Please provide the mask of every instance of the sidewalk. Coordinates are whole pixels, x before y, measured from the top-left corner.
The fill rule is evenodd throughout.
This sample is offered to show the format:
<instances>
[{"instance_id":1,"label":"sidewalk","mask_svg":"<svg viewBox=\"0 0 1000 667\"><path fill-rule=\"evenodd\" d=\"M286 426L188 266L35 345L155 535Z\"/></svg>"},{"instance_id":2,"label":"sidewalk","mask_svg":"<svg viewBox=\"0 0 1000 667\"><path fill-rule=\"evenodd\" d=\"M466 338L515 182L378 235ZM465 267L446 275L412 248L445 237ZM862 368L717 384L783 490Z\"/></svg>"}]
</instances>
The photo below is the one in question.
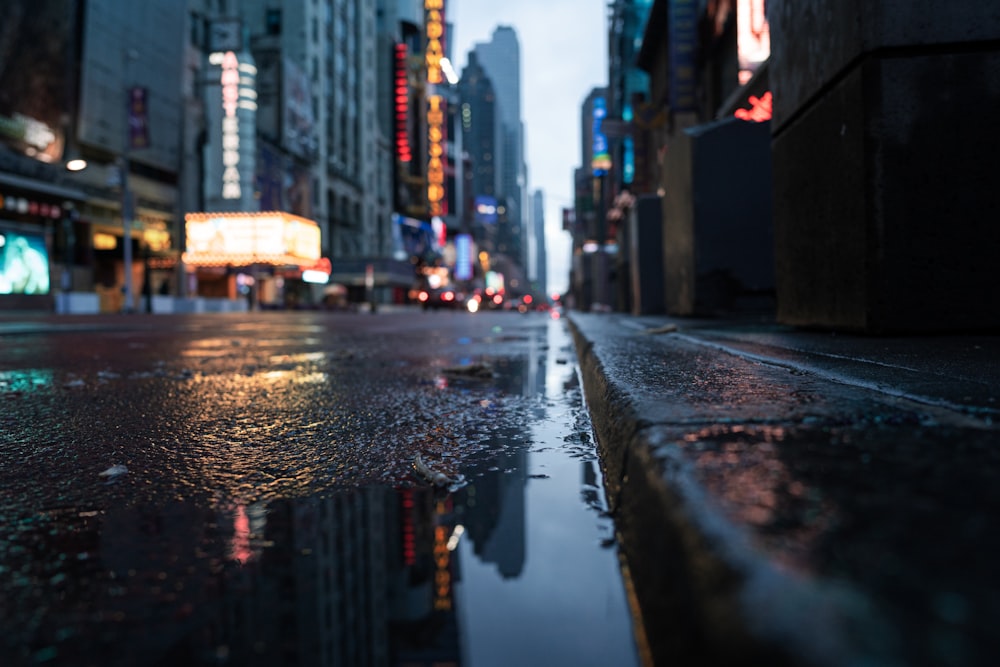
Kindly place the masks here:
<instances>
[{"instance_id":1,"label":"sidewalk","mask_svg":"<svg viewBox=\"0 0 1000 667\"><path fill-rule=\"evenodd\" d=\"M621 543L656 665L993 665L1000 655L1000 573L996 564L1000 537L1000 336L872 338L797 331L777 325L571 312L569 316Z\"/></svg>"}]
</instances>

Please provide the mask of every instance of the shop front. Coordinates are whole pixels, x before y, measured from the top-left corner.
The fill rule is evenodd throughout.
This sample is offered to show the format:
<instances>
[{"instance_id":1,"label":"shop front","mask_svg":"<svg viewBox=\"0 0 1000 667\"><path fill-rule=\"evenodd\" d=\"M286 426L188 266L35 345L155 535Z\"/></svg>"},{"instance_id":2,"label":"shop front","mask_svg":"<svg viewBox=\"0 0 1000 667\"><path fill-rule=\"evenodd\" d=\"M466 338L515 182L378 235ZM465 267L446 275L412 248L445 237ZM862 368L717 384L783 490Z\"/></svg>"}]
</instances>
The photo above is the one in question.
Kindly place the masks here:
<instances>
[{"instance_id":1,"label":"shop front","mask_svg":"<svg viewBox=\"0 0 1000 667\"><path fill-rule=\"evenodd\" d=\"M0 178L0 309L51 311L55 309L56 298L59 293L71 289L71 280L74 268L81 259L72 240L80 232L76 206L85 197L82 192L36 179L1 173Z\"/></svg>"}]
</instances>

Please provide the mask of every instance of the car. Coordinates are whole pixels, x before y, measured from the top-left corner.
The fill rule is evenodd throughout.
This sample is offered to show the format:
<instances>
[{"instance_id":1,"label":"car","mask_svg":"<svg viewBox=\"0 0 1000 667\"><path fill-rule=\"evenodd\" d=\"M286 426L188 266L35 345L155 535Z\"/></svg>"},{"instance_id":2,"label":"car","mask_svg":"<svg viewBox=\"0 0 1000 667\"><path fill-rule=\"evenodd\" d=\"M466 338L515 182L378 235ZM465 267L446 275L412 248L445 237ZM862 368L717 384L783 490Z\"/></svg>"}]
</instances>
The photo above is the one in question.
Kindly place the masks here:
<instances>
[{"instance_id":1,"label":"car","mask_svg":"<svg viewBox=\"0 0 1000 667\"><path fill-rule=\"evenodd\" d=\"M446 287L447 288L427 289L423 289L419 291L417 298L424 310L433 309L447 309L460 308L464 307L464 299L461 294L452 288Z\"/></svg>"},{"instance_id":2,"label":"car","mask_svg":"<svg viewBox=\"0 0 1000 667\"><path fill-rule=\"evenodd\" d=\"M476 288L469 298L469 301L475 300L477 303L476 310L497 310L504 309L505 305L505 299L503 294L490 288Z\"/></svg>"}]
</instances>

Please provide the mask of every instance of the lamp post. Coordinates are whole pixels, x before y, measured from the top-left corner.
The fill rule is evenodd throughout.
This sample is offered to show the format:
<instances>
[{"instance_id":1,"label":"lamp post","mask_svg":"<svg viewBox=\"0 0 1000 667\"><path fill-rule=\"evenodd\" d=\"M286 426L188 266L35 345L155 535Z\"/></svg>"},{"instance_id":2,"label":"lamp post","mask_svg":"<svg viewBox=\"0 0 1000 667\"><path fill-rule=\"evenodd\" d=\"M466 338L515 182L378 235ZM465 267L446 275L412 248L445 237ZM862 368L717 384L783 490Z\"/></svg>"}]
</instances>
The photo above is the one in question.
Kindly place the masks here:
<instances>
[{"instance_id":1,"label":"lamp post","mask_svg":"<svg viewBox=\"0 0 1000 667\"><path fill-rule=\"evenodd\" d=\"M122 50L124 102L122 106L123 118L123 145L119 162L120 176L121 208L123 227L124 296L123 312L129 313L134 311L132 271L133 260L132 251L132 195L129 188L129 173L130 169L129 154L131 138L130 126L131 90L128 83L129 62L137 58L138 54L135 50L126 48Z\"/></svg>"}]
</instances>

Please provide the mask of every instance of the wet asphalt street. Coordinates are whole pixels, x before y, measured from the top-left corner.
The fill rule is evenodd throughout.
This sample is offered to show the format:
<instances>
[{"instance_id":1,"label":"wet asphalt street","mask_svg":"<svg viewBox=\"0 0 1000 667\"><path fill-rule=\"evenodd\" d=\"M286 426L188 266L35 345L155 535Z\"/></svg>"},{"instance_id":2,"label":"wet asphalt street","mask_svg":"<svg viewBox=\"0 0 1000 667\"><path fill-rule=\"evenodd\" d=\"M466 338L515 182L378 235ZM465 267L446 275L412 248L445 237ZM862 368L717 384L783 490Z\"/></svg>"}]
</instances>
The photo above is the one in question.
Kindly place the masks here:
<instances>
[{"instance_id":1,"label":"wet asphalt street","mask_svg":"<svg viewBox=\"0 0 1000 667\"><path fill-rule=\"evenodd\" d=\"M0 320L0 646L4 665L376 665L391 664L534 665L638 665L644 652L642 632L632 626L629 581L623 577L571 338L564 322L543 313L386 312L378 314L284 313L38 317Z\"/></svg>"}]
</instances>

